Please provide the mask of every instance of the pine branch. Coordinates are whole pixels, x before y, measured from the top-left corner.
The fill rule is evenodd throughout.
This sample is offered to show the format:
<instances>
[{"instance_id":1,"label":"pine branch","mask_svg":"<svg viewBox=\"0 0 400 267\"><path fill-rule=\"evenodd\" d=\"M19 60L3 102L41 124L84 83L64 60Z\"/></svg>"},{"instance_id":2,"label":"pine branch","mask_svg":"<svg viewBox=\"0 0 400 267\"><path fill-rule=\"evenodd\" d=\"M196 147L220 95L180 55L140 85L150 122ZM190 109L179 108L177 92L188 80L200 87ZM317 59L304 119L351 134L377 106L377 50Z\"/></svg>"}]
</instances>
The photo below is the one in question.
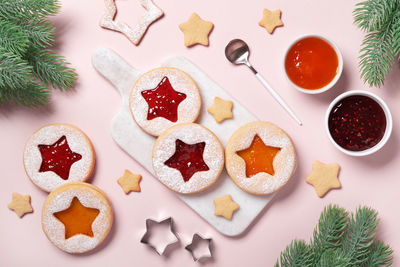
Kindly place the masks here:
<instances>
[{"instance_id":1,"label":"pine branch","mask_svg":"<svg viewBox=\"0 0 400 267\"><path fill-rule=\"evenodd\" d=\"M393 257L393 252L390 248L390 247L384 244L383 242L375 240L371 246L369 252L369 256L365 264L365 267L391 266L392 265Z\"/></svg>"},{"instance_id":2,"label":"pine branch","mask_svg":"<svg viewBox=\"0 0 400 267\"><path fill-rule=\"evenodd\" d=\"M10 20L16 22L20 22L22 21L29 22L33 20L36 21L41 21L46 17L55 15L58 13L60 6L59 2L56 0L2 0L0 3L0 19L5 19Z\"/></svg>"},{"instance_id":3,"label":"pine branch","mask_svg":"<svg viewBox=\"0 0 400 267\"><path fill-rule=\"evenodd\" d=\"M32 45L39 48L43 48L48 47L53 45L55 41L55 28L51 22L49 21L39 21L37 22L25 23L19 24L20 29L27 34L28 34L29 38L32 43Z\"/></svg>"},{"instance_id":4,"label":"pine branch","mask_svg":"<svg viewBox=\"0 0 400 267\"><path fill-rule=\"evenodd\" d=\"M381 31L374 32L367 34L363 41L362 46L360 60L361 78L371 86L376 86L380 87L384 84L384 80L386 76L391 69L394 58L394 49L390 41L389 41L392 37L391 28L387 27Z\"/></svg>"},{"instance_id":5,"label":"pine branch","mask_svg":"<svg viewBox=\"0 0 400 267\"><path fill-rule=\"evenodd\" d=\"M48 88L44 84L31 81L33 80L28 80L23 88L1 88L4 89L0 91L0 104L5 102L12 103L16 105L20 104L24 106L31 107L36 107L45 105L49 100L50 94Z\"/></svg>"},{"instance_id":6,"label":"pine branch","mask_svg":"<svg viewBox=\"0 0 400 267\"><path fill-rule=\"evenodd\" d=\"M314 265L317 267L350 267L349 263L349 259L343 257L341 253L336 249L329 249L322 253L322 254L319 261Z\"/></svg>"},{"instance_id":7,"label":"pine branch","mask_svg":"<svg viewBox=\"0 0 400 267\"><path fill-rule=\"evenodd\" d=\"M367 261L370 247L373 243L379 220L378 220L376 211L366 207L356 209L355 215L352 215L350 221L346 234L343 239L343 244L342 248L344 256L350 259L351 266L363 264Z\"/></svg>"},{"instance_id":8,"label":"pine branch","mask_svg":"<svg viewBox=\"0 0 400 267\"><path fill-rule=\"evenodd\" d=\"M27 49L29 41L27 34L21 32L19 27L12 24L8 22L0 20L0 47L4 49L6 51L22 56L24 55Z\"/></svg>"},{"instance_id":9,"label":"pine branch","mask_svg":"<svg viewBox=\"0 0 400 267\"><path fill-rule=\"evenodd\" d=\"M320 261L318 255L322 255L324 251L328 249L332 249L337 248L341 246L341 241L346 229L348 222L348 218L349 214L342 208L340 208L336 205L328 205L324 210L319 218L318 227L316 227L314 231L312 247L313 247L314 259L315 264Z\"/></svg>"},{"instance_id":10,"label":"pine branch","mask_svg":"<svg viewBox=\"0 0 400 267\"><path fill-rule=\"evenodd\" d=\"M28 62L22 59L18 56L8 51L3 48L0 48L0 89L9 88L21 88L25 86L27 80L29 80L32 73L33 68L28 64Z\"/></svg>"},{"instance_id":11,"label":"pine branch","mask_svg":"<svg viewBox=\"0 0 400 267\"><path fill-rule=\"evenodd\" d=\"M357 26L362 29L366 31L376 31L380 29L387 24L390 19L391 15L396 9L400 2L399 0L371 0L367 1L361 2L356 5L357 8L353 11L354 17L354 21Z\"/></svg>"},{"instance_id":12,"label":"pine branch","mask_svg":"<svg viewBox=\"0 0 400 267\"><path fill-rule=\"evenodd\" d=\"M304 241L300 240L293 240L291 243L280 255L279 264L277 260L275 267L303 267L312 266L311 253L310 247Z\"/></svg>"},{"instance_id":13,"label":"pine branch","mask_svg":"<svg viewBox=\"0 0 400 267\"><path fill-rule=\"evenodd\" d=\"M53 88L57 88L61 90L66 90L71 89L77 77L77 73L76 75L75 70L67 66L68 64L63 57L58 55L52 51L47 49L41 49L41 50L31 47L29 52L27 54L27 59L29 64L33 66L33 72L36 77L42 81L50 84Z\"/></svg>"}]
</instances>

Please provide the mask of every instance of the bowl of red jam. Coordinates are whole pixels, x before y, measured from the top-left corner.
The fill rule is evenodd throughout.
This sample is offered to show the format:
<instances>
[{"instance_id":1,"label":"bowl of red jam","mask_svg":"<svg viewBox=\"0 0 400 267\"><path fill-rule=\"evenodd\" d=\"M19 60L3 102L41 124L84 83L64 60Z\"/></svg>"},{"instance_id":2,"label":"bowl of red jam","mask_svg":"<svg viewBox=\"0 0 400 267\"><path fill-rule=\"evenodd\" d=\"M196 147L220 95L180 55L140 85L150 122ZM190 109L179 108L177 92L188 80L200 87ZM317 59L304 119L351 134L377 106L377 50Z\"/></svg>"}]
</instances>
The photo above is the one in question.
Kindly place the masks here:
<instances>
[{"instance_id":1,"label":"bowl of red jam","mask_svg":"<svg viewBox=\"0 0 400 267\"><path fill-rule=\"evenodd\" d=\"M392 129L392 117L389 108L381 98L374 94L366 91L358 90L346 92L334 99L328 108L325 117L325 124L327 133L329 138L336 148L345 153L352 156L365 156L374 153L383 147L391 135Z\"/></svg>"},{"instance_id":2,"label":"bowl of red jam","mask_svg":"<svg viewBox=\"0 0 400 267\"><path fill-rule=\"evenodd\" d=\"M312 34L314 35L304 35L294 40L287 50L284 57L284 73L289 83L295 88L303 93L312 94L316 94L324 92L328 90L334 86L340 77L343 69L343 62L342 55L338 47L334 42L323 36Z\"/></svg>"}]
</instances>

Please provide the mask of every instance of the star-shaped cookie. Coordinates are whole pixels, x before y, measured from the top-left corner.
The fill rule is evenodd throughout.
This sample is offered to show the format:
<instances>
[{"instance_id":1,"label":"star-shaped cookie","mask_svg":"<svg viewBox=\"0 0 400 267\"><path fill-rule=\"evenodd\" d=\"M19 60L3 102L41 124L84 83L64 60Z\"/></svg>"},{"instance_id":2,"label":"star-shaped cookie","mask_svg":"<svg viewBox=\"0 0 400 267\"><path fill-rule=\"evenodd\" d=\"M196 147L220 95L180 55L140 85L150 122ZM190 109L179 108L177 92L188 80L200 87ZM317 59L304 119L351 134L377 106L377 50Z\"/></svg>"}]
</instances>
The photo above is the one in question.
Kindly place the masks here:
<instances>
[{"instance_id":1,"label":"star-shaped cookie","mask_svg":"<svg viewBox=\"0 0 400 267\"><path fill-rule=\"evenodd\" d=\"M271 34L272 34L275 28L281 26L283 26L283 22L281 20L281 10L278 9L278 10L271 11L267 9L264 9L263 12L263 16L259 23L259 25L263 27Z\"/></svg>"},{"instance_id":2,"label":"star-shaped cookie","mask_svg":"<svg viewBox=\"0 0 400 267\"><path fill-rule=\"evenodd\" d=\"M214 214L217 216L222 216L228 220L231 220L234 212L239 209L240 206L235 202L234 202L229 194L221 198L214 198L215 209Z\"/></svg>"},{"instance_id":3,"label":"star-shaped cookie","mask_svg":"<svg viewBox=\"0 0 400 267\"><path fill-rule=\"evenodd\" d=\"M339 165L335 163L336 164L325 164L318 161L314 161L311 174L306 177L306 182L314 186L316 192L319 197L323 197L329 190L336 188L341 188L340 182L338 179Z\"/></svg>"},{"instance_id":4,"label":"star-shaped cookie","mask_svg":"<svg viewBox=\"0 0 400 267\"><path fill-rule=\"evenodd\" d=\"M32 205L31 207L30 200L30 196L28 195L22 195L17 193L13 193L12 196L12 201L13 202L9 203L8 208L14 211L20 218L26 213L28 213L33 212Z\"/></svg>"},{"instance_id":5,"label":"star-shaped cookie","mask_svg":"<svg viewBox=\"0 0 400 267\"><path fill-rule=\"evenodd\" d=\"M125 170L124 175L117 180L118 183L126 194L128 194L130 191L139 192L141 191L140 184L139 184L141 180L141 175L139 174L134 174L129 171L130 170Z\"/></svg>"},{"instance_id":6,"label":"star-shaped cookie","mask_svg":"<svg viewBox=\"0 0 400 267\"><path fill-rule=\"evenodd\" d=\"M102 17L99 23L101 27L123 33L133 44L138 45L150 25L151 24L158 19L163 16L163 11L158 7L154 4L152 0L139 0L140 4L146 9L146 13L140 19L137 25L133 29L127 24L123 22L114 20L117 12L117 8L114 0L104 0L105 6L106 8L105 13Z\"/></svg>"},{"instance_id":7,"label":"star-shaped cookie","mask_svg":"<svg viewBox=\"0 0 400 267\"><path fill-rule=\"evenodd\" d=\"M180 30L184 33L184 42L185 46L189 47L197 44L201 44L205 46L209 45L208 37L213 28L213 23L208 21L203 20L194 12L187 21L179 25Z\"/></svg>"},{"instance_id":8,"label":"star-shaped cookie","mask_svg":"<svg viewBox=\"0 0 400 267\"><path fill-rule=\"evenodd\" d=\"M209 113L213 115L215 120L220 124L223 120L233 118L232 110L233 104L233 102L224 100L218 97L216 97L215 96L213 105L207 110Z\"/></svg>"}]
</instances>

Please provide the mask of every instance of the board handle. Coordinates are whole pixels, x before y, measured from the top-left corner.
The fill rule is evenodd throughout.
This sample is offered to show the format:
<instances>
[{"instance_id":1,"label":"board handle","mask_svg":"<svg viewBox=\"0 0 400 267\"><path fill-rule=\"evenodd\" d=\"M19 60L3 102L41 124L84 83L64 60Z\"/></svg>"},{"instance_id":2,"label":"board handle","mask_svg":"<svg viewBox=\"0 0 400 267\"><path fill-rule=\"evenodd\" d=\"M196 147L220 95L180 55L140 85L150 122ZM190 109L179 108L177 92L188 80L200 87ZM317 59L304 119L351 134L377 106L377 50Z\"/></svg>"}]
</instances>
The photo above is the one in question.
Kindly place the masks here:
<instances>
[{"instance_id":1,"label":"board handle","mask_svg":"<svg viewBox=\"0 0 400 267\"><path fill-rule=\"evenodd\" d=\"M135 81L141 74L141 71L135 69L131 66L122 58L115 52L111 49L107 48L99 48L95 50L92 56L92 64L97 71L114 85L119 91L121 95L123 95L130 92Z\"/></svg>"}]
</instances>

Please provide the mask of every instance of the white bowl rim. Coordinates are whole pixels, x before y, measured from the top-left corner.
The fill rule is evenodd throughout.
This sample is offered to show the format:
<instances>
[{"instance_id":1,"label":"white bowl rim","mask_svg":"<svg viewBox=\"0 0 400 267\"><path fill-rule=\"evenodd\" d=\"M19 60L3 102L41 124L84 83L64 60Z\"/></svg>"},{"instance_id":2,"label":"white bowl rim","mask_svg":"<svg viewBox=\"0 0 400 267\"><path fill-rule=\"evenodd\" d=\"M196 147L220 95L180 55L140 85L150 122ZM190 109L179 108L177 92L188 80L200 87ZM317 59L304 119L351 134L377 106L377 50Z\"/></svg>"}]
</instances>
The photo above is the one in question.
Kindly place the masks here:
<instances>
[{"instance_id":1,"label":"white bowl rim","mask_svg":"<svg viewBox=\"0 0 400 267\"><path fill-rule=\"evenodd\" d=\"M387 142L391 136L393 124L392 117L391 113L389 108L383 99L371 92L362 90L352 90L341 94L334 99L329 106L326 112L325 117L325 129L330 141L332 142L335 147L344 153L351 156L364 156L372 154L376 152L382 148ZM378 144L368 149L361 151L353 151L347 150L342 147L336 143L331 134L329 130L329 116L333 108L336 103L344 98L353 95L361 95L369 97L376 101L382 108L385 114L386 120L386 127L384 135Z\"/></svg>"},{"instance_id":2,"label":"white bowl rim","mask_svg":"<svg viewBox=\"0 0 400 267\"><path fill-rule=\"evenodd\" d=\"M343 58L340 50L334 41L331 40L323 35L317 34L303 34L305 35L301 35L294 40L287 48L284 55L283 60L283 64L284 74L289 83L295 88L299 91L308 94L318 94L326 91L333 87L336 84L340 77L342 73L343 69ZM305 89L297 85L291 80L287 74L285 64L286 59L288 52L293 45L299 41L309 37L314 37L319 38L325 41L331 45L334 49L338 58L338 70L335 76L331 82L323 87L319 89Z\"/></svg>"}]
</instances>

